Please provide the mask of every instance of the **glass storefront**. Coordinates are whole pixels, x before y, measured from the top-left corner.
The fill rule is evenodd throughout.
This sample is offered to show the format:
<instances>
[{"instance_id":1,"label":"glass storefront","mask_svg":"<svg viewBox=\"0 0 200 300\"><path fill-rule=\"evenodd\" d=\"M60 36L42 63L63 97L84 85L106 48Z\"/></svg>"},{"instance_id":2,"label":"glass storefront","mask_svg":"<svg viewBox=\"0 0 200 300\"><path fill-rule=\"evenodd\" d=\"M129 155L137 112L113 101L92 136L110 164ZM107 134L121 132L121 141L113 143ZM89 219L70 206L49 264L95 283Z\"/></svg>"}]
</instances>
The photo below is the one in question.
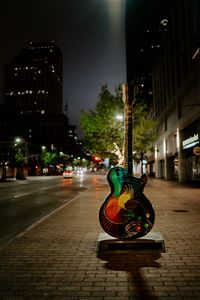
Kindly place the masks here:
<instances>
[{"instance_id":1,"label":"glass storefront","mask_svg":"<svg viewBox=\"0 0 200 300\"><path fill-rule=\"evenodd\" d=\"M186 165L186 172L187 180L192 181L196 181L196 180L200 181L200 123L199 118L198 120L191 124L186 128L184 130L184 139L182 142Z\"/></svg>"},{"instance_id":2,"label":"glass storefront","mask_svg":"<svg viewBox=\"0 0 200 300\"><path fill-rule=\"evenodd\" d=\"M198 155L194 155L186 158L186 165L187 179L190 180L199 180L200 182L200 156Z\"/></svg>"}]
</instances>

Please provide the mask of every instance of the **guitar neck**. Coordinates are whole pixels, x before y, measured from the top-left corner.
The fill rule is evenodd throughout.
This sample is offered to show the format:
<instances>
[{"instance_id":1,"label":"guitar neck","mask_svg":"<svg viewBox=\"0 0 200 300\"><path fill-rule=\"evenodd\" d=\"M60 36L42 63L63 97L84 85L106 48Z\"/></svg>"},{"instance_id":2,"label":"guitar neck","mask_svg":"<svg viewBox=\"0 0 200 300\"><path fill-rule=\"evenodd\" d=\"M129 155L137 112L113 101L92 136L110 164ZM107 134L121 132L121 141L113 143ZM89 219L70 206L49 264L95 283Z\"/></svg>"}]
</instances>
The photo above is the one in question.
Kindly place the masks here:
<instances>
[{"instance_id":1,"label":"guitar neck","mask_svg":"<svg viewBox=\"0 0 200 300\"><path fill-rule=\"evenodd\" d=\"M124 106L124 129L124 168L128 170L128 174L132 175L133 171L132 152L132 114L133 106L131 101L129 101L128 96L128 85L125 85L125 89Z\"/></svg>"}]
</instances>

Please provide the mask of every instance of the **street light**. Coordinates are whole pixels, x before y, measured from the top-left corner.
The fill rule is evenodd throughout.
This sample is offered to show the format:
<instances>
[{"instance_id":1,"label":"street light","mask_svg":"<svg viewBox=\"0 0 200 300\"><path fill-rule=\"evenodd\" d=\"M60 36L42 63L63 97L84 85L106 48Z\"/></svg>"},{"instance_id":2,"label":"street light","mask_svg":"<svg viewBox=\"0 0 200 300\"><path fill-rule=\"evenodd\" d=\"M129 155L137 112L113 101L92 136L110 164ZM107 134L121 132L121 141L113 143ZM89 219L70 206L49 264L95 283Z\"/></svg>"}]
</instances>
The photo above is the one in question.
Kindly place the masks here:
<instances>
[{"instance_id":1,"label":"street light","mask_svg":"<svg viewBox=\"0 0 200 300\"><path fill-rule=\"evenodd\" d=\"M19 150L19 144L23 144L24 146L24 156L23 153L20 154L23 155L24 163L25 161L26 166L22 166L24 167L22 168L26 167L25 168L23 171L23 175L19 175L21 176L20 177L22 176L23 179L27 176L28 172L27 168L28 158L28 143L25 139L18 137L16 137L15 140L15 146L18 146L18 151L22 152Z\"/></svg>"},{"instance_id":2,"label":"street light","mask_svg":"<svg viewBox=\"0 0 200 300\"><path fill-rule=\"evenodd\" d=\"M21 138L17 137L19 138L15 138L15 141L18 145L21 141Z\"/></svg>"},{"instance_id":3,"label":"street light","mask_svg":"<svg viewBox=\"0 0 200 300\"><path fill-rule=\"evenodd\" d=\"M25 139L18 137L16 137L15 140L15 146L19 145L20 144L24 144L25 156L25 163L29 162L28 161L28 143Z\"/></svg>"},{"instance_id":4,"label":"street light","mask_svg":"<svg viewBox=\"0 0 200 300\"><path fill-rule=\"evenodd\" d=\"M117 114L116 116L116 120L121 121L123 121L124 117L123 114Z\"/></svg>"}]
</instances>

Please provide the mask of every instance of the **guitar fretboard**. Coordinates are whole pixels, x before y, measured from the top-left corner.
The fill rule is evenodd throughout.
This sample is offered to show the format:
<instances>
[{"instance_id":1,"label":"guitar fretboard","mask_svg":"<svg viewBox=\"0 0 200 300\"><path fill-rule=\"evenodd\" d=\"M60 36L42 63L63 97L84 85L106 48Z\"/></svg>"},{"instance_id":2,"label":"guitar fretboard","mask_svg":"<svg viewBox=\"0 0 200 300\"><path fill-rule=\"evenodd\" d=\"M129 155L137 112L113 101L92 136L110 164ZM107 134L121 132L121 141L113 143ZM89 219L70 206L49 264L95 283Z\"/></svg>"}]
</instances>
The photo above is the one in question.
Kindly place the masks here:
<instances>
[{"instance_id":1,"label":"guitar fretboard","mask_svg":"<svg viewBox=\"0 0 200 300\"><path fill-rule=\"evenodd\" d=\"M123 94L124 108L124 154L124 168L129 171L128 172L129 175L132 175L133 171L132 154L132 112L133 108L132 101L130 101L129 97L128 84L123 84L122 87Z\"/></svg>"}]
</instances>

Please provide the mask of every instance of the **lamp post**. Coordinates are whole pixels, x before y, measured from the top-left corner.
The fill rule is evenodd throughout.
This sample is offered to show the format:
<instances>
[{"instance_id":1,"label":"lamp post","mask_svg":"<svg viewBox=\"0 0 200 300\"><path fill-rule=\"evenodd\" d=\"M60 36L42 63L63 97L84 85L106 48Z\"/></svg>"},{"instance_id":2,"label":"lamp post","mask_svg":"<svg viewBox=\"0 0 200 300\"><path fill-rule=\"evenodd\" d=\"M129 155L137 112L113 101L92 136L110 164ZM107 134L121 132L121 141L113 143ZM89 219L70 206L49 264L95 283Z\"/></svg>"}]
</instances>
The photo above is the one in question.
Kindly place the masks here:
<instances>
[{"instance_id":1,"label":"lamp post","mask_svg":"<svg viewBox=\"0 0 200 300\"><path fill-rule=\"evenodd\" d=\"M28 174L27 164L28 162L28 142L25 140L19 137L15 138L15 146L17 146L17 152L16 156L17 164L19 164L16 171L16 175L15 175L17 179L26 179L26 177ZM21 150L19 144L23 144L24 146L24 155L22 150L22 148ZM24 165L25 162L25 167Z\"/></svg>"}]
</instances>

